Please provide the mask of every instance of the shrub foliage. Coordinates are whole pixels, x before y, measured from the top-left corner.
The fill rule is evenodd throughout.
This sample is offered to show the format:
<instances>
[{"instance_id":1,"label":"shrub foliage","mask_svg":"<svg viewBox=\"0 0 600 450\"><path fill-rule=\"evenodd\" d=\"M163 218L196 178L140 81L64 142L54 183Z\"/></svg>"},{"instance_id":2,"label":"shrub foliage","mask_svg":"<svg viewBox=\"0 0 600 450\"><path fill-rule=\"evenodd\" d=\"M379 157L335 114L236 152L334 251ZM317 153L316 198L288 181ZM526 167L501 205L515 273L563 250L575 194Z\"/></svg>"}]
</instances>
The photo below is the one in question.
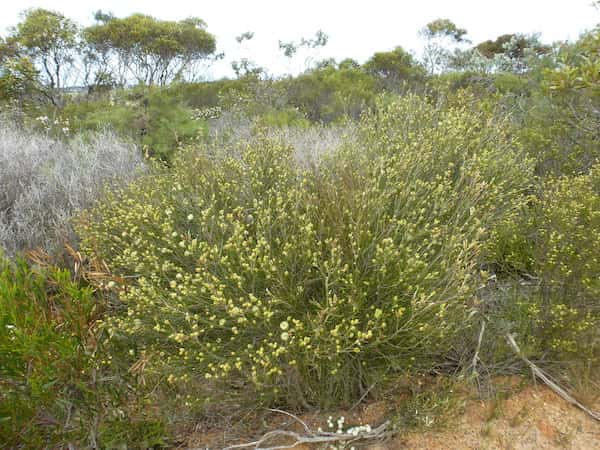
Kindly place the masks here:
<instances>
[{"instance_id":1,"label":"shrub foliage","mask_svg":"<svg viewBox=\"0 0 600 450\"><path fill-rule=\"evenodd\" d=\"M89 423L90 417L85 416L92 411L80 408L93 397L91 380L92 364L89 330L99 312L90 288L82 287L71 279L71 275L68 270L32 271L23 260L19 260L13 265L5 259L0 258L0 443L10 448L23 445L29 448L43 448L51 443L57 445L80 430L82 421Z\"/></svg>"},{"instance_id":2,"label":"shrub foliage","mask_svg":"<svg viewBox=\"0 0 600 450\"><path fill-rule=\"evenodd\" d=\"M143 166L142 157L137 149L108 132L99 132L88 137L80 136L68 142L57 140L41 134L34 134L0 119L0 218L0 246L10 257L22 251L42 246L48 252L60 251L65 240L76 240L69 220L80 209L90 206L107 186L115 186L134 177Z\"/></svg>"},{"instance_id":3,"label":"shrub foliage","mask_svg":"<svg viewBox=\"0 0 600 450\"><path fill-rule=\"evenodd\" d=\"M180 158L170 172L149 177L112 196L89 214L80 227L88 251L106 259L113 270L135 281L118 287L124 313L108 318L104 324L113 339L144 360L146 370L179 387L198 383L208 391L197 396L208 402L220 383L230 386L227 397L256 391L265 402L298 405L342 403L357 399L363 390L393 372L430 367L465 324L473 305L477 279L473 275L481 250L481 242L500 215L519 201L531 169L501 123L464 107L440 109L420 98L411 96L382 105L377 115L364 119L362 145L352 145L324 160L313 170L298 169L290 148L277 140L260 139L227 151L190 151Z\"/></svg>"}]
</instances>

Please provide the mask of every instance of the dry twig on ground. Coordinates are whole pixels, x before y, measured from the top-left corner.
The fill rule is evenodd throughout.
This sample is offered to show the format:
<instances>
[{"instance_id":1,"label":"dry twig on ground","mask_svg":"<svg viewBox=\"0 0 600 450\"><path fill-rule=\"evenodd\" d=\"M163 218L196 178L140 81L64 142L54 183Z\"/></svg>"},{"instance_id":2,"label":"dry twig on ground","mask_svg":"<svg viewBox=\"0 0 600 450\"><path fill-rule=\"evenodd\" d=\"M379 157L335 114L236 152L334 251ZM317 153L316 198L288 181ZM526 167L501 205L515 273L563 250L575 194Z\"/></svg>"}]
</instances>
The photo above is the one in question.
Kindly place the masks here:
<instances>
[{"instance_id":1,"label":"dry twig on ground","mask_svg":"<svg viewBox=\"0 0 600 450\"><path fill-rule=\"evenodd\" d=\"M293 448L302 444L312 444L337 443L351 444L359 441L374 440L381 440L389 436L391 432L390 428L391 422L387 421L369 431L363 431L359 433L345 432L335 432L314 431L303 421L299 418L291 413L280 410L271 410L291 417L304 427L304 434L292 431L284 430L275 430L268 432L256 441L228 446L224 450L251 448L265 450L280 450ZM275 440L288 439L288 443L275 443ZM274 442L270 447L269 442Z\"/></svg>"},{"instance_id":2,"label":"dry twig on ground","mask_svg":"<svg viewBox=\"0 0 600 450\"><path fill-rule=\"evenodd\" d=\"M578 401L569 394L555 382L543 371L523 355L520 350L513 335L508 333L506 337L509 344L514 351L530 368L535 376L539 378L543 382L558 395L566 401L572 404L580 409L596 420L600 422L600 413L597 412L590 409Z\"/></svg>"}]
</instances>

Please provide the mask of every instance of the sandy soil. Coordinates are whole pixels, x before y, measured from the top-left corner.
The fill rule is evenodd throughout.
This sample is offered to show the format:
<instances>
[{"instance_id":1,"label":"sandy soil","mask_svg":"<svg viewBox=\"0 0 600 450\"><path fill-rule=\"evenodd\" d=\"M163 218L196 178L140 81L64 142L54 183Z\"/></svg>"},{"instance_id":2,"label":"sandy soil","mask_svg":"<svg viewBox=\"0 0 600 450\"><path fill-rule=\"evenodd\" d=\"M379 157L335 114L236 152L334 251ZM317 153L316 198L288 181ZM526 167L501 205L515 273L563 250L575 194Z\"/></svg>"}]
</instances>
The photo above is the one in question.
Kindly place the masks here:
<instances>
[{"instance_id":1,"label":"sandy soil","mask_svg":"<svg viewBox=\"0 0 600 450\"><path fill-rule=\"evenodd\" d=\"M400 436L378 448L387 449L508 449L514 450L537 449L555 449L600 450L600 423L592 419L583 412L568 404L547 388L543 386L527 388L505 400L498 402L470 402L455 427L440 432L412 433Z\"/></svg>"},{"instance_id":2,"label":"sandy soil","mask_svg":"<svg viewBox=\"0 0 600 450\"><path fill-rule=\"evenodd\" d=\"M417 449L437 450L448 449L469 449L478 450L505 449L509 450L548 449L600 450L600 423L560 398L544 385L538 385L515 389L514 393L502 399L484 400L468 399L458 416L452 418L441 429L404 431L400 430L392 439L382 442L355 445L356 449L382 450ZM239 436L233 442L227 429L204 433L198 432L187 435L179 448L198 449L214 449L223 448L224 443L251 442L252 438L244 439ZM345 415L348 422L376 425L384 421L389 413L389 404L377 402L366 405L362 410ZM266 429L294 429L295 424L284 417L275 417L270 418ZM313 429L323 425L328 415L318 414L300 417ZM296 446L295 450L309 450L327 447L308 446ZM332 417L340 417L339 412ZM595 404L597 410L600 404Z\"/></svg>"}]
</instances>

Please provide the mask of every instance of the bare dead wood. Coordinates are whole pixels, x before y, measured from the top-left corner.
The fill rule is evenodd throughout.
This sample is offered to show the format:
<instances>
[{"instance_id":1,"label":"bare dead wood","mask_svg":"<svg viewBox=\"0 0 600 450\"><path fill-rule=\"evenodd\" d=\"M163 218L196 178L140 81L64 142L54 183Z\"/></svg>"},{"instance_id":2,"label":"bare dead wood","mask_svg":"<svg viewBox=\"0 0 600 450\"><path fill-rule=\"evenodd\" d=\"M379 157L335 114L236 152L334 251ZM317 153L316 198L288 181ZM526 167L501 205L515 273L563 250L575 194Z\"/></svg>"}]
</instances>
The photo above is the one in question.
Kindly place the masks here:
<instances>
[{"instance_id":1,"label":"bare dead wood","mask_svg":"<svg viewBox=\"0 0 600 450\"><path fill-rule=\"evenodd\" d=\"M391 431L389 429L391 422L387 421L368 432L364 431L356 434L346 432L340 433L314 431L310 429L306 423L291 413L280 410L271 410L291 417L303 426L305 434L295 432L286 430L275 430L268 432L256 441L228 446L223 450L230 450L248 448L252 448L260 450L281 450L293 448L299 445L306 444L319 444L339 442L343 442L347 444L360 441L371 440L380 440L388 437ZM288 438L290 442L283 444L279 444L268 446L268 442L280 438Z\"/></svg>"},{"instance_id":2,"label":"bare dead wood","mask_svg":"<svg viewBox=\"0 0 600 450\"><path fill-rule=\"evenodd\" d=\"M523 355L518 346L513 335L509 333L506 336L507 341L515 353L528 365L535 377L539 378L543 382L558 395L565 400L583 411L595 420L600 421L600 413L597 412L590 409L578 401L555 382L543 371Z\"/></svg>"},{"instance_id":3,"label":"bare dead wood","mask_svg":"<svg viewBox=\"0 0 600 450\"><path fill-rule=\"evenodd\" d=\"M476 351L473 358L472 363L472 370L473 374L477 374L477 363L479 359L479 354L481 347L486 326L486 321L482 319L482 322L477 344Z\"/></svg>"}]
</instances>

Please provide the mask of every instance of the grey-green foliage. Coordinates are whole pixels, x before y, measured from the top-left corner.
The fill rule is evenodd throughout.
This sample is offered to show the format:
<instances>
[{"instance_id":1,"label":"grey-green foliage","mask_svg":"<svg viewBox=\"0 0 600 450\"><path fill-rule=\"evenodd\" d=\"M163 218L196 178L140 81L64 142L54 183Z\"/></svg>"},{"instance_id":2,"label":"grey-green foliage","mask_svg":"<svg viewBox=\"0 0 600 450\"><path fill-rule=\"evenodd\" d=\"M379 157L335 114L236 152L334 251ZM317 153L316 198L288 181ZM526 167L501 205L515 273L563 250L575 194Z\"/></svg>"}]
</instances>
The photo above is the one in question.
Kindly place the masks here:
<instances>
[{"instance_id":1,"label":"grey-green foliage","mask_svg":"<svg viewBox=\"0 0 600 450\"><path fill-rule=\"evenodd\" d=\"M114 185L132 179L144 166L140 152L134 146L123 141L110 132L100 132L87 138L79 137L67 142L60 141L22 129L0 118L0 207L0 249L10 256L24 250L41 247L50 252L59 250L64 239L73 240L74 236L71 227L70 220L76 212L92 204L106 185Z\"/></svg>"}]
</instances>

